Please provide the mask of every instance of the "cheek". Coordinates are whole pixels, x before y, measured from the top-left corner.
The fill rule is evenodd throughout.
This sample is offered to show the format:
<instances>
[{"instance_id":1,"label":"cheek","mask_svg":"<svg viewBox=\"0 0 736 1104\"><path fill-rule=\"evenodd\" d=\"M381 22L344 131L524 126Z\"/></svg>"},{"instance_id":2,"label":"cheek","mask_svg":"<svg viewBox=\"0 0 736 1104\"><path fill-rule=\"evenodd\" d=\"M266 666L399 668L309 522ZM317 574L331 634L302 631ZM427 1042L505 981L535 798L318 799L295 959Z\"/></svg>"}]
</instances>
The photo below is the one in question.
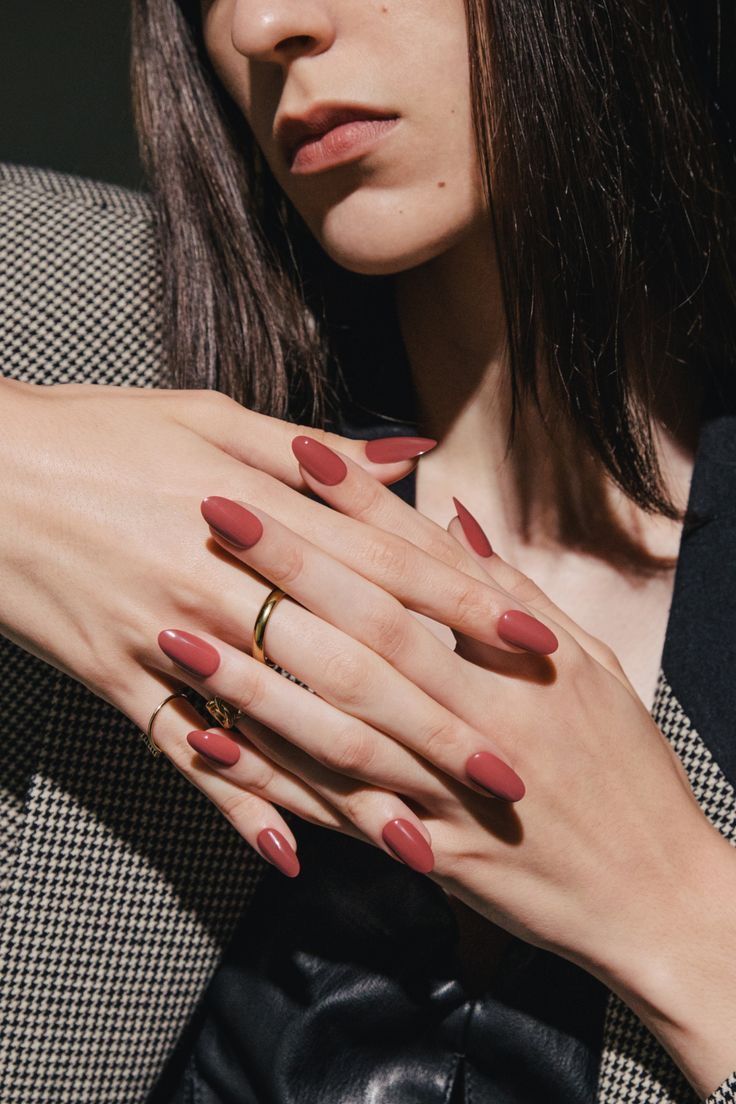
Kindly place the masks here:
<instances>
[{"instance_id":1,"label":"cheek","mask_svg":"<svg viewBox=\"0 0 736 1104\"><path fill-rule=\"evenodd\" d=\"M232 38L233 14L236 0L203 0L202 15L202 28L205 47L210 60L220 81L247 120L250 118L250 107L252 100L249 68L242 55L235 48Z\"/></svg>"}]
</instances>

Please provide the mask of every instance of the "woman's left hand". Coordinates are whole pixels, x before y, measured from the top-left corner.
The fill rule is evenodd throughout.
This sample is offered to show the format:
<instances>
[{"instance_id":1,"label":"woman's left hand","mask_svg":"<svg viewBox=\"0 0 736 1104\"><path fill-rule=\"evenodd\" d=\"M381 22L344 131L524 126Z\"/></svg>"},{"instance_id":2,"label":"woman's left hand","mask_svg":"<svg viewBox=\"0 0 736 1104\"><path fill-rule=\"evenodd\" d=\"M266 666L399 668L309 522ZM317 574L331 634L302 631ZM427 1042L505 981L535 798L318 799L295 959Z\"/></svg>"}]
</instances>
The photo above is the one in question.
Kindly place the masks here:
<instances>
[{"instance_id":1,"label":"woman's left hand","mask_svg":"<svg viewBox=\"0 0 736 1104\"><path fill-rule=\"evenodd\" d=\"M577 962L630 1001L652 1001L688 944L681 928L694 940L709 896L727 869L735 882L733 849L703 815L677 756L634 691L610 648L578 627L528 579L495 555L484 557L472 551L456 518L446 534L345 458L304 437L296 447L305 480L329 506L353 518L351 546L324 546L335 539L333 529L298 536L261 510L253 510L264 532L251 548L239 548L211 526L212 536L228 551L344 635L345 647L326 668L318 651L286 628L287 618L273 617L268 626L268 656L345 714L374 726L343 749L331 747L329 763L349 776L401 793L429 830L435 861L430 877L481 914L525 940ZM261 723L262 746L268 751L268 730L279 730L278 705L266 706L267 670L230 645L211 640L227 660L210 679L189 683L244 708ZM459 781L471 730L484 733L523 780L523 787L499 801ZM503 635L499 607L516 610L504 639L523 641L525 650L505 652L487 642L493 635L479 628L483 604L495 613L493 631ZM453 653L398 603L451 626L459 643ZM396 748L397 769L376 777L377 764L386 772L386 743ZM302 755L298 772L309 782L307 757ZM466 576L465 604L455 581ZM637 992L632 978L652 978ZM413 780L405 748L417 767ZM448 586L437 584L445 570Z\"/></svg>"}]
</instances>

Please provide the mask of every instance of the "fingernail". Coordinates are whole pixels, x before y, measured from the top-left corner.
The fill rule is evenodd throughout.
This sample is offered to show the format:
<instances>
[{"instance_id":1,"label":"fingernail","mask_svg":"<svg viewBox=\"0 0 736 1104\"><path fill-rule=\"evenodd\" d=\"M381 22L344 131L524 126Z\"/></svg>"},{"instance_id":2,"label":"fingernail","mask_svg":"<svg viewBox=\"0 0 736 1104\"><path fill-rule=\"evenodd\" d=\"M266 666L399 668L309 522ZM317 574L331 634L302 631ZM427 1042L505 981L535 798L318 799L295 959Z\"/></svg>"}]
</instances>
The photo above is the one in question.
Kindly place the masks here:
<instances>
[{"instance_id":1,"label":"fingernail","mask_svg":"<svg viewBox=\"0 0 736 1104\"><path fill-rule=\"evenodd\" d=\"M464 534L474 552L483 557L490 557L493 553L492 547L483 530L475 518L457 498L453 497L453 502Z\"/></svg>"},{"instance_id":2,"label":"fingernail","mask_svg":"<svg viewBox=\"0 0 736 1104\"><path fill-rule=\"evenodd\" d=\"M468 776L475 782L499 798L512 802L520 800L525 795L525 785L516 772L499 758L491 753L487 752L478 752L470 757L467 761L465 767Z\"/></svg>"},{"instance_id":3,"label":"fingernail","mask_svg":"<svg viewBox=\"0 0 736 1104\"><path fill-rule=\"evenodd\" d=\"M520 610L510 610L501 615L498 621L497 630L500 637L507 642L537 654L549 654L555 651L559 645L558 639L553 632L537 619Z\"/></svg>"},{"instance_id":4,"label":"fingernail","mask_svg":"<svg viewBox=\"0 0 736 1104\"><path fill-rule=\"evenodd\" d=\"M232 766L240 759L240 747L236 742L222 733L205 730L194 730L187 734L187 741L192 748L205 758L221 766Z\"/></svg>"},{"instance_id":5,"label":"fingernail","mask_svg":"<svg viewBox=\"0 0 736 1104\"><path fill-rule=\"evenodd\" d=\"M332 486L341 482L347 476L347 468L344 462L333 450L316 440L306 436L297 436L292 442L292 451L301 465L318 481L326 485Z\"/></svg>"},{"instance_id":6,"label":"fingernail","mask_svg":"<svg viewBox=\"0 0 736 1104\"><path fill-rule=\"evenodd\" d=\"M374 439L367 442L365 448L365 456L371 461L377 463L391 463L416 458L432 450L437 444L437 440L421 437L401 436Z\"/></svg>"},{"instance_id":7,"label":"fingernail","mask_svg":"<svg viewBox=\"0 0 736 1104\"><path fill-rule=\"evenodd\" d=\"M263 526L259 518L249 510L230 499L219 496L209 496L202 501L200 508L205 521L218 533L231 544L244 549L250 548L257 543L263 533Z\"/></svg>"},{"instance_id":8,"label":"fingernail","mask_svg":"<svg viewBox=\"0 0 736 1104\"><path fill-rule=\"evenodd\" d=\"M158 644L162 651L177 664L189 672L200 677L209 677L216 671L220 663L220 655L211 645L190 633L182 630L165 630L158 634Z\"/></svg>"},{"instance_id":9,"label":"fingernail","mask_svg":"<svg viewBox=\"0 0 736 1104\"><path fill-rule=\"evenodd\" d=\"M395 853L400 859L413 869L424 874L429 873L434 868L434 856L431 848L416 826L407 820L399 818L388 822L382 830L382 837L384 841Z\"/></svg>"},{"instance_id":10,"label":"fingernail","mask_svg":"<svg viewBox=\"0 0 736 1104\"><path fill-rule=\"evenodd\" d=\"M268 828L262 830L257 837L257 845L263 856L280 870L284 874L289 877L296 877L300 871L300 864L295 852L283 835L275 829Z\"/></svg>"}]
</instances>

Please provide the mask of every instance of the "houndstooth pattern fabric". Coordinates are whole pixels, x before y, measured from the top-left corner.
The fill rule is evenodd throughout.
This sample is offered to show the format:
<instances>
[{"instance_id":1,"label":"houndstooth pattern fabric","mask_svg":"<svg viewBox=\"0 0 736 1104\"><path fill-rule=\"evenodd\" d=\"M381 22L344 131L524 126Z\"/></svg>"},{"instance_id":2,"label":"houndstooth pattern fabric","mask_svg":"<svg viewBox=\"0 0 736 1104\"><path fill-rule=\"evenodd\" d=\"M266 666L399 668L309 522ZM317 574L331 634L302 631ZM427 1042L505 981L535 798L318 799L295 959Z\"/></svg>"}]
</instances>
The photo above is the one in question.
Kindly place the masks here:
<instances>
[{"instance_id":1,"label":"houndstooth pattern fabric","mask_svg":"<svg viewBox=\"0 0 736 1104\"><path fill-rule=\"evenodd\" d=\"M0 1081L3 1104L143 1104L198 1001L240 916L253 898L267 864L237 836L213 806L162 758L152 759L130 720L80 684L1 637L0 715L2 719L0 798L0 879L3 889L0 941ZM45 170L0 164L0 369L5 376L34 383L86 382L138 387L169 387L161 367L159 273L149 200L142 194ZM612 995L609 999L597 1104L690 1104L697 1099L671 1060L628 1008ZM660 674L652 715L685 763L699 801L717 828L734 841L734 794ZM736 1104L736 1073L705 1103Z\"/></svg>"},{"instance_id":2,"label":"houndstooth pattern fabric","mask_svg":"<svg viewBox=\"0 0 736 1104\"><path fill-rule=\"evenodd\" d=\"M727 1079L707 1100L705 1104L736 1104L736 1073Z\"/></svg>"},{"instance_id":3,"label":"houndstooth pattern fabric","mask_svg":"<svg viewBox=\"0 0 736 1104\"><path fill-rule=\"evenodd\" d=\"M0 939L0 1099L6 1104L139 1104L144 1100L185 1026L267 864L237 836L214 806L163 758L152 759L132 722L76 681L0 637L0 713L2 720L0 799L2 904ZM143 195L46 171L0 165L0 348L2 375L32 383L93 383L140 387L167 387L160 365L159 279L149 203Z\"/></svg>"},{"instance_id":4,"label":"houndstooth pattern fabric","mask_svg":"<svg viewBox=\"0 0 736 1104\"><path fill-rule=\"evenodd\" d=\"M669 1055L628 1006L612 993L607 1002L602 1059L599 1073L598 1104L697 1104L701 1099L694 1091ZM667 682L664 673L660 672L651 714L683 763L696 799L710 821L729 842L736 845L736 794L687 717ZM707 1099L706 1104L736 1104L736 1072Z\"/></svg>"}]
</instances>

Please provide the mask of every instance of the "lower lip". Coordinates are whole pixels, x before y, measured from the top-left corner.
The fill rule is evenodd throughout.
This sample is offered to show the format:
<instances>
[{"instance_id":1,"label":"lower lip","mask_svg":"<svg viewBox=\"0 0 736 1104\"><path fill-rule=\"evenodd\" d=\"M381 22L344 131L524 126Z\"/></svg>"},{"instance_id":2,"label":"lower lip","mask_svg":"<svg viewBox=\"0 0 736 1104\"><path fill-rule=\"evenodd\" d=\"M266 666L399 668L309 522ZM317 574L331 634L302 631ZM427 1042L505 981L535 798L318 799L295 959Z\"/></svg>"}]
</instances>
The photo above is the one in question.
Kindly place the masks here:
<instances>
[{"instance_id":1,"label":"lower lip","mask_svg":"<svg viewBox=\"0 0 736 1104\"><path fill-rule=\"evenodd\" d=\"M317 139L309 141L299 147L291 165L291 172L303 174L322 170L351 160L361 155L378 139L392 129L401 120L397 118L385 119L354 120L337 126Z\"/></svg>"}]
</instances>

